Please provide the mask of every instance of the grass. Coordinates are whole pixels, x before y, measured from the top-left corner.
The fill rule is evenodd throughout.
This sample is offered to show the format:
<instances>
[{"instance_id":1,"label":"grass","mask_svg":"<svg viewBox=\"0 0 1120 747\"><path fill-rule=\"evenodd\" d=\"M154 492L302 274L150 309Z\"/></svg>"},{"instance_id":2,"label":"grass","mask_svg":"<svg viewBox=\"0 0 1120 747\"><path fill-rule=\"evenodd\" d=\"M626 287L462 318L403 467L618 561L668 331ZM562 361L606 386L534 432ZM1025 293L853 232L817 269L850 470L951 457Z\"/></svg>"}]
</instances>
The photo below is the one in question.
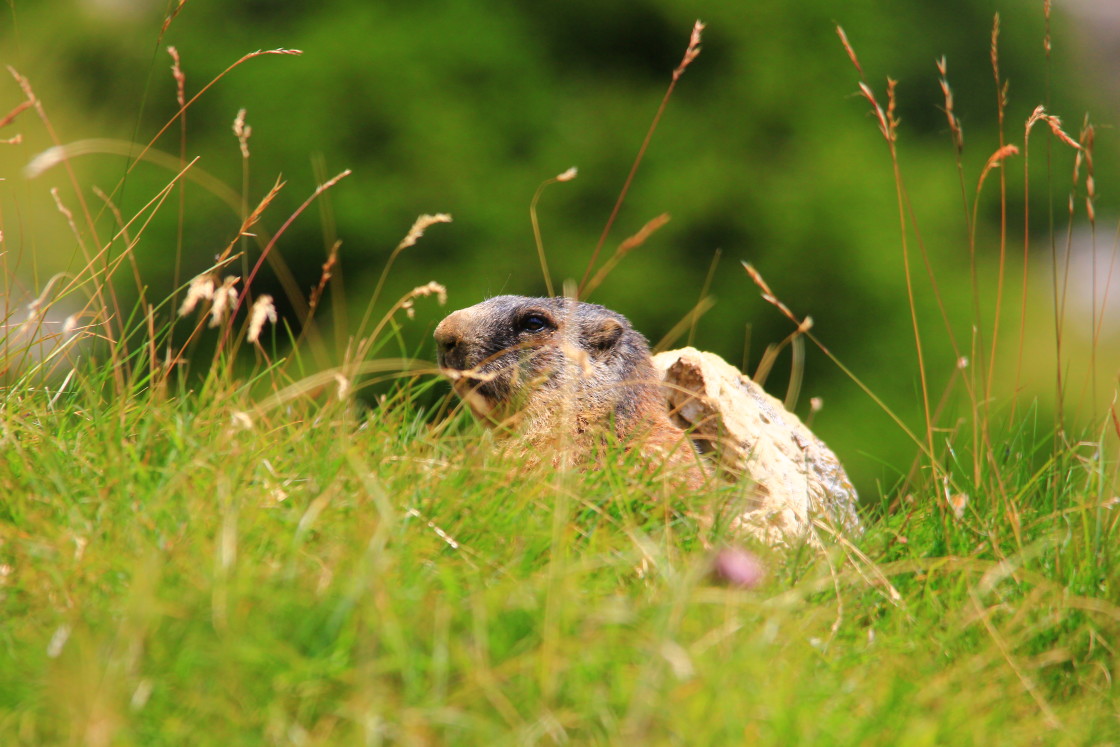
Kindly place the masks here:
<instances>
[{"instance_id":1,"label":"grass","mask_svg":"<svg viewBox=\"0 0 1120 747\"><path fill-rule=\"evenodd\" d=\"M957 520L928 495L915 495L900 512L881 518L852 546L766 557L771 576L761 588L745 592L714 585L707 577L708 554L688 510L706 497L665 497L656 483L634 483L633 474L519 473L479 443L474 425L460 418L438 434L404 394L395 407L366 413L341 403L306 403L252 417L246 391L158 400L145 393L99 401L81 390L48 404L46 391L6 401L0 481L2 505L0 730L8 743L193 744L492 744L538 742L728 744L1103 744L1118 739L1115 641L1119 625L1117 501L1098 498L1101 464L1086 446L1029 466L1047 454L1051 439L1026 427L1007 442L1016 457L1003 466L1002 481L1016 493L1016 526L995 496L975 493Z\"/></svg>"},{"instance_id":2,"label":"grass","mask_svg":"<svg viewBox=\"0 0 1120 747\"><path fill-rule=\"evenodd\" d=\"M1107 415L1077 437L1016 398L991 394L987 351L962 351L981 363L952 382L967 391L960 409L942 412L921 381L928 419L915 439L915 470L867 511L866 534L782 552L754 546L769 570L765 583L751 590L728 588L710 578L710 545L738 541L698 526L696 509L738 495L739 485L685 496L610 460L591 473L528 469L491 450L480 427L431 390L444 386L428 374L391 374L419 364L386 358L386 350L418 348L394 320L423 296L440 296L440 286L420 287L374 322L377 291L343 361L330 368L246 339L249 281L223 297L236 306L208 331L208 311L171 321L183 293L120 315L110 279L128 257L136 231L116 231L111 265L90 240L85 269L62 280L66 293L90 299L69 332L45 332L61 345L39 358L29 335L44 330L42 317L7 313L0 406L0 739L4 744L593 744L1120 745L1120 628L1118 468ZM353 390L390 374L394 382L373 407L356 402ZM187 375L177 360L215 337L213 356ZM393 261L442 215L424 216L391 255ZM898 125L863 84L889 144ZM896 168L903 235L915 236L900 170ZM242 200L246 234L259 218L278 185L251 215ZM303 319L312 317L329 279L327 267ZM810 327L767 291L805 337ZM284 228L341 176L323 183ZM277 241L261 233L261 263ZM240 235L221 258L236 260Z\"/></svg>"}]
</instances>

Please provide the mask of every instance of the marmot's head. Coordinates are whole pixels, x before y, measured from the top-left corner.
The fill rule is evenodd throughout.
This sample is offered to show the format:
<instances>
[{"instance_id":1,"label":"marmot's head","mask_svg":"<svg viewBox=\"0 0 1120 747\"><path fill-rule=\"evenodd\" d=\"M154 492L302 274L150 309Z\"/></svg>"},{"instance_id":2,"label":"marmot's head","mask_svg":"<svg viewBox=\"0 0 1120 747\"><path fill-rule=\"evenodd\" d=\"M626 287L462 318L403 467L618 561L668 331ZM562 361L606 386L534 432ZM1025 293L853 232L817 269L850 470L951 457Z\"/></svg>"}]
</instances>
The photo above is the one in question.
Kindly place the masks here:
<instances>
[{"instance_id":1,"label":"marmot's head","mask_svg":"<svg viewBox=\"0 0 1120 747\"><path fill-rule=\"evenodd\" d=\"M595 419L613 414L625 417L634 405L624 390L635 384L646 386L656 382L645 338L635 331L625 317L598 305L579 302L566 298L533 298L517 296L498 296L448 315L435 329L438 365L452 381L455 392L470 405L475 414L491 424L502 422L528 405L551 406L570 393L578 402L578 409Z\"/></svg>"}]
</instances>

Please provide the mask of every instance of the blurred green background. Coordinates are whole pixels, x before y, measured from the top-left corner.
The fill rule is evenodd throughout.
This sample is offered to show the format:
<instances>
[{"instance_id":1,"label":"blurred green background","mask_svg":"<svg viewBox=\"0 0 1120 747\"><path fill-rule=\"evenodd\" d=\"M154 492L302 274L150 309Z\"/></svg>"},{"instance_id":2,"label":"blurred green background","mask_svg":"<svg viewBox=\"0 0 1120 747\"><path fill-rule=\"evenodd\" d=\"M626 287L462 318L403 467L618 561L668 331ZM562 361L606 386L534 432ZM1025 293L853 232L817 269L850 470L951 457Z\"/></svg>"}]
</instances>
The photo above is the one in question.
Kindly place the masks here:
<instances>
[{"instance_id":1,"label":"blurred green background","mask_svg":"<svg viewBox=\"0 0 1120 747\"><path fill-rule=\"evenodd\" d=\"M234 69L186 113L186 155L241 194L243 161L230 125L242 107L251 127L248 200L255 204L281 173L288 183L262 223L273 232L327 175L354 170L286 232L277 247L306 293L317 283L327 247L341 238L341 272L331 289L339 314L320 319L339 344L353 331L388 255L419 213L448 212L454 216L400 256L379 306L432 279L446 284L452 309L501 293L542 294L545 290L532 237L528 205L540 182L575 165L580 177L545 190L538 212L553 279L580 278L697 18L707 22L702 53L680 80L602 255L661 212L673 219L620 265L590 299L623 312L655 343L696 304L717 249L723 254L709 291L718 302L696 327L694 343L754 370L765 345L788 335L793 326L760 298L739 260L753 263L796 314L812 316L816 336L916 430L922 422L917 366L903 270L897 201L889 154L834 29L844 26L876 94L885 105L885 78L898 80L899 155L912 209L957 338L967 351L973 340L967 223L980 170L1000 143L990 46L993 15L1001 12L1000 73L1010 84L1005 130L1008 142L1022 144L1024 121L1040 102L1062 117L1075 138L1085 111L1101 124L1112 124L1116 109L1081 30L1057 2L1051 24L1053 55L1047 59L1043 1L948 0L936 3L835 0L739 2L558 2L190 0L181 4L132 0L8 0L0 27L3 61L28 77L62 143L100 137L147 143L177 111L167 45L179 49L188 98L246 52L280 47L303 50L301 57L257 57ZM52 273L81 265L74 238L49 195L52 186L72 208L77 200L61 167L28 181L21 169L52 142L31 110L0 133L23 141L0 148L0 203L8 284L38 289ZM843 459L867 499L895 482L916 449L859 388L810 344L798 412L805 417L810 396L824 399L812 425ZM1049 310L1050 231L1064 246L1073 154L1037 128L1031 142L1032 287L1026 382L1044 401L1053 394L1053 321ZM203 188L188 183L180 216L177 194L144 231L136 250L150 298L166 297L174 287L176 246L182 245L180 282L205 268L236 234L239 216ZM133 169L119 155L93 154L72 161L86 199L96 208L93 184L112 191L127 216L167 183L171 172L145 164ZM935 404L957 363L911 232L908 241ZM1009 161L1008 352L1017 355L1020 268L1023 249L1023 160ZM993 173L978 204L976 229L986 323L990 325L1000 220L998 173ZM1112 251L1106 196L1116 183L1114 130L1101 128L1096 143L1099 243ZM965 140L963 192L934 62L944 55ZM413 353L432 359L431 329L446 310L423 298L402 333ZM1 108L8 111L24 97L11 76L0 81ZM787 351L767 383L782 398L790 369ZM176 123L155 146L178 157L181 137ZM1116 356L1101 355L1104 399ZM284 296L268 272L253 287ZM1114 323L1097 349L1119 349ZM953 427L953 407L966 404L957 393L943 422ZM121 274L121 292L135 294L135 282ZM1013 363L999 364L999 376L1010 380Z\"/></svg>"}]
</instances>

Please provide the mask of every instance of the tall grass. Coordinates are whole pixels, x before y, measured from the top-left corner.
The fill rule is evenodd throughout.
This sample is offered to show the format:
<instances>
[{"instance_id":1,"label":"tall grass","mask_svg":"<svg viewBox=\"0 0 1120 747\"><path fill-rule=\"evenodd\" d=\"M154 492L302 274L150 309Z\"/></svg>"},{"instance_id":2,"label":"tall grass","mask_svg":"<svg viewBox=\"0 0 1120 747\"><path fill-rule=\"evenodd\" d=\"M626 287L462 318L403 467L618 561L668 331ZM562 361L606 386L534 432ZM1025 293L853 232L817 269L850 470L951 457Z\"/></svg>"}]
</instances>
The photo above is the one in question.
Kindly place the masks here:
<instances>
[{"instance_id":1,"label":"tall grass","mask_svg":"<svg viewBox=\"0 0 1120 747\"><path fill-rule=\"evenodd\" d=\"M242 226L216 263L163 300L149 300L138 265L135 308L124 303L119 283L149 222L197 166L172 157L168 183L106 237L80 194L58 195L59 209L74 215L74 245L86 254L82 269L44 284L29 306L7 310L0 391L0 735L4 744L1107 744L1120 742L1117 684L1120 590L1115 408L1080 426L1043 419L1017 389L1001 393L996 345L1010 303L990 319L978 299L972 323L978 334L923 329L914 310L919 292L941 298L895 144L904 132L895 118L893 83L883 106L844 39L889 151L896 192L925 421L916 429L896 418L918 453L909 478L871 503L867 533L783 552L754 546L769 571L753 590L730 588L711 580L708 546L741 541L697 521L700 508L743 500L743 485L677 495L620 459L587 473L527 468L488 447L486 436L453 401L434 398L430 363L389 356L394 347L420 349L405 322L414 302L442 299L435 282L390 303L380 298L385 275L338 361L307 353L319 332L314 314L343 260L336 243L307 299L288 299L299 318L250 333L254 278L265 260L283 267L275 242L338 181L327 178L270 236L264 228L279 182L260 199L227 187ZM1025 162L1034 123L1091 162L1092 130L1075 140L1043 109L1026 125L1021 150L1010 137L996 144L971 196L945 63L939 69L969 230L969 252L980 242L975 205L992 169L1004 169L1015 147ZM930 335L946 334L960 363L946 392L934 392L923 348ZM790 340L808 339L829 351L755 271L766 298L795 324ZM446 215L422 216L392 253L384 272ZM375 381L395 382L374 407L360 405L353 393ZM60 331L44 327L50 306L81 300ZM57 142L54 165L68 168L77 150ZM28 106L49 129L45 108L27 82ZM996 296L1010 271L1010 252L1001 251ZM1062 344L1062 297L1055 295L1056 346ZM5 266L5 297L13 298L13 267ZM245 255L254 239L260 249L252 269ZM589 263L584 293L598 285ZM972 279L976 299L984 289L978 269Z\"/></svg>"}]
</instances>

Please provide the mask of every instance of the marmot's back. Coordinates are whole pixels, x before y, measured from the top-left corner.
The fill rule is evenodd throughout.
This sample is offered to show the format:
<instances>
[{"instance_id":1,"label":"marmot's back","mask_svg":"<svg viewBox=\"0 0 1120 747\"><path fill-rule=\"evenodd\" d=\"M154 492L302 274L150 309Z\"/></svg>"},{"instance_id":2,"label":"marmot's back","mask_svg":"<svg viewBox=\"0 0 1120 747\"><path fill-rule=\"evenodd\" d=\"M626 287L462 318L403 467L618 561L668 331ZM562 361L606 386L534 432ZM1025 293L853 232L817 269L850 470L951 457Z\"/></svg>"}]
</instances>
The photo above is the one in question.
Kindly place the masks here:
<instances>
[{"instance_id":1,"label":"marmot's back","mask_svg":"<svg viewBox=\"0 0 1120 747\"><path fill-rule=\"evenodd\" d=\"M560 443L562 439L610 430L623 442L641 441L644 453L663 456L669 463L689 470L688 483L698 486L704 478L693 448L683 432L670 422L646 339L622 315L598 305L561 298L499 296L448 315L435 330L440 368L452 380L455 391L486 424L524 440L527 448L538 449ZM576 439L576 449L591 446Z\"/></svg>"}]
</instances>

